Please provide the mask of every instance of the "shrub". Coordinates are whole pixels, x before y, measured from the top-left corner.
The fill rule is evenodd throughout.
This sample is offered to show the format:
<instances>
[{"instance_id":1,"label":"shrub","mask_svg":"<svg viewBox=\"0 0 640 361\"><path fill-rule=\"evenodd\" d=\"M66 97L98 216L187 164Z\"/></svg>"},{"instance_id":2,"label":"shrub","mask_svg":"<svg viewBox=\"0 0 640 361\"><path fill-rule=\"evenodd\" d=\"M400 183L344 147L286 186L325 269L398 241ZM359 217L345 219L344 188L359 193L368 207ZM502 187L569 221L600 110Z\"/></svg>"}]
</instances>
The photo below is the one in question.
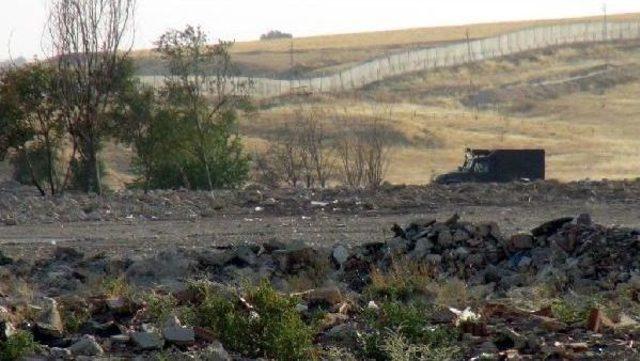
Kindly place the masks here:
<instances>
[{"instance_id":1,"label":"shrub","mask_svg":"<svg viewBox=\"0 0 640 361\"><path fill-rule=\"evenodd\" d=\"M265 41L265 40L282 39L289 39L293 38L293 34L283 32L278 30L272 30L267 33L260 36L260 40Z\"/></svg>"},{"instance_id":2,"label":"shrub","mask_svg":"<svg viewBox=\"0 0 640 361\"><path fill-rule=\"evenodd\" d=\"M428 323L429 316L433 309L430 305L419 303L406 304L397 302L389 302L381 305L380 310L376 311L370 310L365 311L364 318L371 331L361 337L362 352L364 357L380 360L394 360L402 354L416 353L422 356L413 359L429 359L423 354L423 350L448 350L452 352L456 349L455 344L459 337L457 330L450 326L435 326Z\"/></svg>"},{"instance_id":3,"label":"shrub","mask_svg":"<svg viewBox=\"0 0 640 361\"><path fill-rule=\"evenodd\" d=\"M408 262L395 262L389 271L385 273L375 268L371 273L371 283L364 291L365 296L371 299L389 301L407 301L416 296L425 294L428 283L432 281L432 276L433 272L423 264L419 264Z\"/></svg>"},{"instance_id":4,"label":"shrub","mask_svg":"<svg viewBox=\"0 0 640 361\"><path fill-rule=\"evenodd\" d=\"M426 361L446 361L455 359L460 356L460 348L454 345L433 347L426 345L421 345L411 344L402 334L393 332L395 333L390 333L384 341L383 349L391 361L411 361L415 360Z\"/></svg>"},{"instance_id":5,"label":"shrub","mask_svg":"<svg viewBox=\"0 0 640 361\"><path fill-rule=\"evenodd\" d=\"M179 302L171 295L162 295L155 292L152 292L145 295L143 298L146 304L146 314L153 323L162 324L170 316L175 313Z\"/></svg>"},{"instance_id":6,"label":"shrub","mask_svg":"<svg viewBox=\"0 0 640 361\"><path fill-rule=\"evenodd\" d=\"M24 331L19 331L8 337L6 341L0 343L0 361L11 361L20 359L33 353L37 350L37 343L35 342L31 333Z\"/></svg>"},{"instance_id":7,"label":"shrub","mask_svg":"<svg viewBox=\"0 0 640 361\"><path fill-rule=\"evenodd\" d=\"M295 307L298 302L295 298L280 295L265 281L259 286L248 290L246 300L254 309L250 309L240 302L235 302L217 293L205 292L204 302L195 309L197 322L202 326L211 328L218 335L225 346L242 354L249 357L260 357L264 356L280 360L308 360L313 350L312 339L313 333L311 328L304 323Z\"/></svg>"}]
</instances>

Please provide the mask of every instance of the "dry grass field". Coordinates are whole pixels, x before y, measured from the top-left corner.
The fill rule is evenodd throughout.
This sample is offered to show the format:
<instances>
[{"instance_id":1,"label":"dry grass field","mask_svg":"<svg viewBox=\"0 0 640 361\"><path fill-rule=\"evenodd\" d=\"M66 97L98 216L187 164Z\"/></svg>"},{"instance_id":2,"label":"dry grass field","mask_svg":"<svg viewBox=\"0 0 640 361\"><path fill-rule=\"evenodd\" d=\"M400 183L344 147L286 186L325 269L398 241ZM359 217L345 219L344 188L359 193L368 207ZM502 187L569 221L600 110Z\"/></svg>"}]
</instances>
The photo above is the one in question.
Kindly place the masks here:
<instances>
[{"instance_id":1,"label":"dry grass field","mask_svg":"<svg viewBox=\"0 0 640 361\"><path fill-rule=\"evenodd\" d=\"M463 40L468 29L471 39L489 37L534 26L558 25L586 21L602 21L601 17L579 18L555 20L545 20L476 24L457 26L422 28L388 31L348 34L331 35L263 41L237 42L232 49L232 55L242 70L251 74L283 76L290 70L290 50L293 41L295 68L303 74L317 74L334 71L372 58L417 47L422 47ZM640 14L624 14L610 17L612 21L640 21ZM153 59L155 55L150 50L136 51L134 55L139 61Z\"/></svg>"},{"instance_id":2,"label":"dry grass field","mask_svg":"<svg viewBox=\"0 0 640 361\"><path fill-rule=\"evenodd\" d=\"M548 177L561 180L634 178L640 175L640 140L637 136L640 132L640 43L627 43L582 47L560 48L435 72L409 75L381 83L355 93L306 99L280 100L270 105L269 109L243 120L243 129L249 148L262 149L279 127L281 119L288 119L296 109L313 107L323 109L326 113L346 115L355 119L383 115L394 134L392 157L388 180L394 183L424 184L435 174L454 169L462 162L464 147L491 148L517 148L542 147L548 151ZM327 129L338 131L332 116L325 119ZM611 66L604 67L608 57Z\"/></svg>"},{"instance_id":3,"label":"dry grass field","mask_svg":"<svg viewBox=\"0 0 640 361\"><path fill-rule=\"evenodd\" d=\"M548 177L564 181L586 179L613 179L634 178L640 176L640 117L640 42L619 43L555 48L459 67L406 75L369 86L354 93L273 99L259 104L260 111L245 116L241 119L240 130L250 154L263 152L295 111L306 108L317 108L327 115L323 120L324 128L335 134L341 130L333 114L357 120L383 116L393 135L391 162L387 179L392 183L425 184L436 174L455 169L462 161L464 148L510 148L541 147L548 151ZM388 32L383 36L368 34L298 39L312 55L329 49L350 52L345 46L354 46L353 51L408 46L421 38L436 42L458 39L466 27L459 28ZM108 145L102 157L109 166L107 183L113 188L119 188L131 178L127 150L121 146ZM284 50L275 42L237 44L234 55L239 60L243 51L263 60L262 66L273 66L267 49L274 53ZM473 33L487 36L533 24L529 22L470 26ZM637 18L636 14L619 18Z\"/></svg>"}]
</instances>

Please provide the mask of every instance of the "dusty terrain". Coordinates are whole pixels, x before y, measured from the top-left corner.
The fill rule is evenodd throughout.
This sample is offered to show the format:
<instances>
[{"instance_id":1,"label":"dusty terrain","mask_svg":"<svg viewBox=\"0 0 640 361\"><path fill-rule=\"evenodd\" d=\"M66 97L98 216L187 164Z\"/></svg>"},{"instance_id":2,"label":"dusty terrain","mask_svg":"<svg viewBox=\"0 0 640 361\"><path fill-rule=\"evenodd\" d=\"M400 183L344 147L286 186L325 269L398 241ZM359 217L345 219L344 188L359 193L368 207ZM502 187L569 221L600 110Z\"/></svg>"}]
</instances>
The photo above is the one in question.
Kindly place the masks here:
<instances>
[{"instance_id":1,"label":"dusty terrain","mask_svg":"<svg viewBox=\"0 0 640 361\"><path fill-rule=\"evenodd\" d=\"M390 236L390 224L408 222L414 219L434 217L441 219L456 213L473 222L496 221L508 233L529 229L546 220L556 217L589 213L601 224L640 226L640 182L635 181L619 182L580 182L565 184L550 182L504 185L414 186L389 186L379 193L356 193L345 190L310 191L306 190L271 190L260 187L248 190L218 192L212 196L205 192L154 191L147 195L137 191L122 191L102 197L68 193L61 198L42 199L30 188L7 183L0 193L0 218L4 223L0 227L0 243L7 254L32 257L47 253L59 246L72 246L85 252L132 253L154 252L164 247L211 247L250 242L263 242L275 239L284 242L302 240L318 246L329 246L337 242L353 244L384 240Z\"/></svg>"},{"instance_id":2,"label":"dusty terrain","mask_svg":"<svg viewBox=\"0 0 640 361\"><path fill-rule=\"evenodd\" d=\"M444 186L385 186L377 192L286 190L253 186L243 190L210 193L170 191L124 191L102 196L74 194L42 199L32 189L7 182L0 187L0 319L1 357L36 355L38 360L78 360L106 356L111 359L178 360L253 360L263 357L281 360L460 360L479 359L572 360L633 359L639 355L640 306L639 301L640 180L561 183L553 182Z\"/></svg>"}]
</instances>

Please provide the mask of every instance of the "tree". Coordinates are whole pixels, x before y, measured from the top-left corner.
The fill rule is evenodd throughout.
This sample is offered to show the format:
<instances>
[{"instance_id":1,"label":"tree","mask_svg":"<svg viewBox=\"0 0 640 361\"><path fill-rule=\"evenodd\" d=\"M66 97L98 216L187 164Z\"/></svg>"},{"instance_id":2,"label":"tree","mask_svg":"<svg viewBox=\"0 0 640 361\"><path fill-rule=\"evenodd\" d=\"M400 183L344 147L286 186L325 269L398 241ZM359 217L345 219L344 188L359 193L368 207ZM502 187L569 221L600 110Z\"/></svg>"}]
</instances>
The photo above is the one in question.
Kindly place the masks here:
<instances>
[{"instance_id":1,"label":"tree","mask_svg":"<svg viewBox=\"0 0 640 361\"><path fill-rule=\"evenodd\" d=\"M121 88L131 77L131 68L128 58L132 44L135 0L52 0L48 26L50 36L52 56L56 63L60 75L58 87L60 91L61 111L67 122L67 127L72 143L72 152L71 163L84 191L102 192L98 154L103 139L109 130L109 118L105 116Z\"/></svg>"},{"instance_id":2,"label":"tree","mask_svg":"<svg viewBox=\"0 0 640 361\"><path fill-rule=\"evenodd\" d=\"M162 88L157 93L150 89L135 87L125 97L126 109L122 109L116 118L121 119L121 128L126 133L120 135L120 139L133 146L137 153L135 165L145 188L171 188L182 187L212 190L219 187L236 186L246 179L249 168L248 158L243 154L241 140L237 133L237 111L247 103L245 90L248 84L234 82L232 76L232 65L228 50L230 43L208 44L206 35L198 28L188 26L182 31L172 30L163 35L157 43L157 49L166 63L169 71Z\"/></svg>"},{"instance_id":3,"label":"tree","mask_svg":"<svg viewBox=\"0 0 640 361\"><path fill-rule=\"evenodd\" d=\"M48 64L36 62L28 65L8 69L2 72L0 79L0 154L2 159L9 149L14 151L12 158L18 180L30 182L39 189L42 195L59 193L63 188L64 184L58 171L59 161L59 152L64 135L65 125L59 110L59 94L57 86L58 75L55 69ZM48 188L41 183L47 183Z\"/></svg>"},{"instance_id":4,"label":"tree","mask_svg":"<svg viewBox=\"0 0 640 361\"><path fill-rule=\"evenodd\" d=\"M232 75L233 67L229 51L231 43L222 41L215 45L209 45L206 34L198 27L187 26L183 31L172 30L162 35L157 44L157 51L167 63L170 75L166 78L163 96L172 107L172 111L180 116L180 122L191 128L191 132L194 136L189 148L195 158L200 162L207 188L211 191L217 186L228 184L234 177L243 178L248 170L248 163L241 155L241 143L237 134L233 134L236 120L236 111L246 100L247 84L234 81ZM236 174L231 177L228 173Z\"/></svg>"}]
</instances>

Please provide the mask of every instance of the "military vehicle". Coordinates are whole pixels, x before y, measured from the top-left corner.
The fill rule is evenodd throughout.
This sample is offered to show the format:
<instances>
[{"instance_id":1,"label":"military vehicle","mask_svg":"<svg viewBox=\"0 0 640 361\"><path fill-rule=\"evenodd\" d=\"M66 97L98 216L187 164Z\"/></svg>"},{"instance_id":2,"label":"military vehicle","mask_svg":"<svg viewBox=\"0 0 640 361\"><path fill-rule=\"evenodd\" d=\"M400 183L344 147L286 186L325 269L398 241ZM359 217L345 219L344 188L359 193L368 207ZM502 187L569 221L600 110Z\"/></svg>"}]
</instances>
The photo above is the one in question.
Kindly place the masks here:
<instances>
[{"instance_id":1,"label":"military vehicle","mask_svg":"<svg viewBox=\"0 0 640 361\"><path fill-rule=\"evenodd\" d=\"M465 155L465 160L463 165L457 171L440 175L434 179L437 184L450 184L470 182L488 183L493 182L502 183L516 181L528 181L541 180L545 179L545 150L541 149L495 149L491 150L483 149L467 149Z\"/></svg>"}]
</instances>

